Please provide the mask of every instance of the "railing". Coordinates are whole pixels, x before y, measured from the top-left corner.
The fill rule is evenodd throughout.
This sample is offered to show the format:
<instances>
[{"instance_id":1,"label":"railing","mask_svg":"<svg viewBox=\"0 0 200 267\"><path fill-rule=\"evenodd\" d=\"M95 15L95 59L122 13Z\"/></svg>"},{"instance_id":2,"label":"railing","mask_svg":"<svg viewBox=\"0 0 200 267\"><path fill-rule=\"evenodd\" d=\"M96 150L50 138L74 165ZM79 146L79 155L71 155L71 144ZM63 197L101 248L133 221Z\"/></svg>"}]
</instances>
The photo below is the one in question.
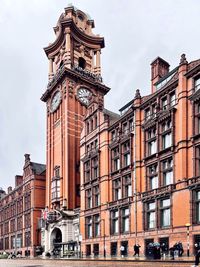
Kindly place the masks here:
<instances>
[{"instance_id":1,"label":"railing","mask_svg":"<svg viewBox=\"0 0 200 267\"><path fill-rule=\"evenodd\" d=\"M148 191L144 192L141 194L142 198L151 197L159 194L166 193L173 191L175 189L175 185L173 184L172 184L165 186L161 187Z\"/></svg>"},{"instance_id":2,"label":"railing","mask_svg":"<svg viewBox=\"0 0 200 267\"><path fill-rule=\"evenodd\" d=\"M123 198L112 202L108 203L108 207L111 208L115 206L125 205L130 203L133 199L133 197L126 197L128 198Z\"/></svg>"},{"instance_id":3,"label":"railing","mask_svg":"<svg viewBox=\"0 0 200 267\"><path fill-rule=\"evenodd\" d=\"M102 84L103 80L100 74L95 74L87 70L83 69L77 65L73 65L75 66L72 66L72 70L76 71L77 73L81 74L81 76L91 79L95 81L101 82Z\"/></svg>"}]
</instances>

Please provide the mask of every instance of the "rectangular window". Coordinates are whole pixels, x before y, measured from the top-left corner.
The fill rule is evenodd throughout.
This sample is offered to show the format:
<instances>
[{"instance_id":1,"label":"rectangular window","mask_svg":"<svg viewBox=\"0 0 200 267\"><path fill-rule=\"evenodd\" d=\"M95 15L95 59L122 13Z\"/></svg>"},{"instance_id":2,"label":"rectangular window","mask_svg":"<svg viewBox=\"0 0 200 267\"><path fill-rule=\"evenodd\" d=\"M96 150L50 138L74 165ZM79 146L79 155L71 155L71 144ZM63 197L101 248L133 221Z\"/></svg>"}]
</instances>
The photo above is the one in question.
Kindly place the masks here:
<instances>
[{"instance_id":1,"label":"rectangular window","mask_svg":"<svg viewBox=\"0 0 200 267\"><path fill-rule=\"evenodd\" d=\"M92 191L93 190L90 189L86 190L86 209L92 208Z\"/></svg>"},{"instance_id":2,"label":"rectangular window","mask_svg":"<svg viewBox=\"0 0 200 267\"><path fill-rule=\"evenodd\" d=\"M150 166L147 169L147 173L149 181L149 190L152 190L158 188L158 168L157 164L154 164Z\"/></svg>"},{"instance_id":3,"label":"rectangular window","mask_svg":"<svg viewBox=\"0 0 200 267\"><path fill-rule=\"evenodd\" d=\"M121 210L122 214L122 233L130 232L129 231L129 208L124 208Z\"/></svg>"},{"instance_id":4,"label":"rectangular window","mask_svg":"<svg viewBox=\"0 0 200 267\"><path fill-rule=\"evenodd\" d=\"M145 119L146 121L150 119L151 115L150 108L149 108L145 110Z\"/></svg>"},{"instance_id":5,"label":"rectangular window","mask_svg":"<svg viewBox=\"0 0 200 267\"><path fill-rule=\"evenodd\" d=\"M115 201L121 199L122 196L121 191L121 182L120 177L119 179L115 179L113 182L113 200Z\"/></svg>"},{"instance_id":6,"label":"rectangular window","mask_svg":"<svg viewBox=\"0 0 200 267\"><path fill-rule=\"evenodd\" d=\"M96 207L100 205L100 195L99 186L98 185L93 188L94 199L94 203L95 207Z\"/></svg>"},{"instance_id":7,"label":"rectangular window","mask_svg":"<svg viewBox=\"0 0 200 267\"><path fill-rule=\"evenodd\" d=\"M94 237L100 236L100 218L99 213L98 215L94 215Z\"/></svg>"},{"instance_id":8,"label":"rectangular window","mask_svg":"<svg viewBox=\"0 0 200 267\"><path fill-rule=\"evenodd\" d=\"M170 107L173 107L176 103L176 97L175 92L174 92L170 94Z\"/></svg>"},{"instance_id":9,"label":"rectangular window","mask_svg":"<svg viewBox=\"0 0 200 267\"><path fill-rule=\"evenodd\" d=\"M152 105L152 116L150 117L155 118L156 114L156 105L154 105L156 104Z\"/></svg>"},{"instance_id":10,"label":"rectangular window","mask_svg":"<svg viewBox=\"0 0 200 267\"><path fill-rule=\"evenodd\" d=\"M129 130L130 132L134 130L134 128L133 119L132 119L130 120L129 121Z\"/></svg>"},{"instance_id":11,"label":"rectangular window","mask_svg":"<svg viewBox=\"0 0 200 267\"><path fill-rule=\"evenodd\" d=\"M92 159L92 179L96 179L99 175L99 166L98 157L96 157Z\"/></svg>"},{"instance_id":12,"label":"rectangular window","mask_svg":"<svg viewBox=\"0 0 200 267\"><path fill-rule=\"evenodd\" d=\"M172 137L171 132L170 133L164 134L162 137L162 149L165 149L171 146L172 144L172 140L171 142Z\"/></svg>"},{"instance_id":13,"label":"rectangular window","mask_svg":"<svg viewBox=\"0 0 200 267\"><path fill-rule=\"evenodd\" d=\"M127 142L122 145L123 163L123 167L126 167L130 165L130 146L129 142Z\"/></svg>"},{"instance_id":14,"label":"rectangular window","mask_svg":"<svg viewBox=\"0 0 200 267\"><path fill-rule=\"evenodd\" d=\"M58 178L53 177L55 178L52 180L51 189L52 196L52 200L54 200L58 198L60 198L60 179Z\"/></svg>"},{"instance_id":15,"label":"rectangular window","mask_svg":"<svg viewBox=\"0 0 200 267\"><path fill-rule=\"evenodd\" d=\"M173 183L173 161L170 157L170 159L168 159L162 162L162 166L163 178L163 185L166 186Z\"/></svg>"},{"instance_id":16,"label":"rectangular window","mask_svg":"<svg viewBox=\"0 0 200 267\"><path fill-rule=\"evenodd\" d=\"M150 141L148 144L148 154L149 156L155 154L157 151L157 144L156 140L152 140L154 141Z\"/></svg>"},{"instance_id":17,"label":"rectangular window","mask_svg":"<svg viewBox=\"0 0 200 267\"><path fill-rule=\"evenodd\" d=\"M127 133L128 135L128 123L126 122L127 123L123 123L122 126L122 133L126 135Z\"/></svg>"},{"instance_id":18,"label":"rectangular window","mask_svg":"<svg viewBox=\"0 0 200 267\"><path fill-rule=\"evenodd\" d=\"M156 226L156 218L155 214L156 214L155 210L156 206L155 207L155 202L150 202L152 203L148 203L147 206L147 228L150 229L154 229Z\"/></svg>"},{"instance_id":19,"label":"rectangular window","mask_svg":"<svg viewBox=\"0 0 200 267\"><path fill-rule=\"evenodd\" d=\"M196 176L200 176L200 146L196 146L195 149L195 157L196 155L195 160L195 174Z\"/></svg>"},{"instance_id":20,"label":"rectangular window","mask_svg":"<svg viewBox=\"0 0 200 267\"><path fill-rule=\"evenodd\" d=\"M113 149L111 153L112 153L112 171L116 171L120 169L120 165L119 152L119 147L117 147Z\"/></svg>"},{"instance_id":21,"label":"rectangular window","mask_svg":"<svg viewBox=\"0 0 200 267\"><path fill-rule=\"evenodd\" d=\"M126 198L132 196L132 190L131 179L131 175L127 175L123 177L123 197Z\"/></svg>"},{"instance_id":22,"label":"rectangular window","mask_svg":"<svg viewBox=\"0 0 200 267\"><path fill-rule=\"evenodd\" d=\"M92 217L90 216L91 217L86 217L86 238L92 238Z\"/></svg>"},{"instance_id":23,"label":"rectangular window","mask_svg":"<svg viewBox=\"0 0 200 267\"><path fill-rule=\"evenodd\" d=\"M156 133L156 128L153 128L147 131L146 132L147 148L147 156L149 156L155 154L157 152L157 148Z\"/></svg>"},{"instance_id":24,"label":"rectangular window","mask_svg":"<svg viewBox=\"0 0 200 267\"><path fill-rule=\"evenodd\" d=\"M111 133L111 141L115 141L117 139L117 135L116 130L113 130Z\"/></svg>"},{"instance_id":25,"label":"rectangular window","mask_svg":"<svg viewBox=\"0 0 200 267\"><path fill-rule=\"evenodd\" d=\"M196 219L196 223L200 223L200 191L194 192L195 194L195 205Z\"/></svg>"},{"instance_id":26,"label":"rectangular window","mask_svg":"<svg viewBox=\"0 0 200 267\"><path fill-rule=\"evenodd\" d=\"M84 165L84 170L85 178L85 182L88 182L90 179L90 173L91 175L90 170L90 161L87 161Z\"/></svg>"},{"instance_id":27,"label":"rectangular window","mask_svg":"<svg viewBox=\"0 0 200 267\"><path fill-rule=\"evenodd\" d=\"M166 121L162 124L161 128L162 126L161 131L162 129L162 149L165 149L172 146L172 140L171 125L171 121Z\"/></svg>"},{"instance_id":28,"label":"rectangular window","mask_svg":"<svg viewBox=\"0 0 200 267\"><path fill-rule=\"evenodd\" d=\"M111 234L118 234L119 232L119 211L117 210L113 211L111 213Z\"/></svg>"},{"instance_id":29,"label":"rectangular window","mask_svg":"<svg viewBox=\"0 0 200 267\"><path fill-rule=\"evenodd\" d=\"M167 97L163 97L165 98L162 98L161 102L162 110L167 110Z\"/></svg>"},{"instance_id":30,"label":"rectangular window","mask_svg":"<svg viewBox=\"0 0 200 267\"><path fill-rule=\"evenodd\" d=\"M166 227L170 226L170 199L163 199L165 200L161 200L160 206L161 212L161 227Z\"/></svg>"},{"instance_id":31,"label":"rectangular window","mask_svg":"<svg viewBox=\"0 0 200 267\"><path fill-rule=\"evenodd\" d=\"M195 79L194 83L195 87L195 91L198 91L196 90L200 89L200 77L196 79Z\"/></svg>"}]
</instances>

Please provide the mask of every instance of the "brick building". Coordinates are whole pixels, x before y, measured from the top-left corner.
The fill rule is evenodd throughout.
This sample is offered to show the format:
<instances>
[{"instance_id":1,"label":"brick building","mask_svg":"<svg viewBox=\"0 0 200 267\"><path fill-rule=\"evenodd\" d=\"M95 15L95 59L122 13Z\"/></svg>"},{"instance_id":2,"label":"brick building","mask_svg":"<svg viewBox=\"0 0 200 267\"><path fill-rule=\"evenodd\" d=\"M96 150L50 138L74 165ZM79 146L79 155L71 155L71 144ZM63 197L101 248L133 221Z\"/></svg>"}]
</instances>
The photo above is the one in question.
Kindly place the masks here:
<instances>
[{"instance_id":1,"label":"brick building","mask_svg":"<svg viewBox=\"0 0 200 267\"><path fill-rule=\"evenodd\" d=\"M153 242L166 243L167 250L177 242L182 242L185 253L189 250L193 254L194 242L200 242L200 119L200 59L188 63L184 54L183 54L177 67L169 71L169 64L159 56L151 64L151 94L142 97L138 88L135 93L135 97L120 110L120 115L111 112L91 102L84 120L84 126L81 136L81 198L80 229L83 236L82 249L86 256L97 255L110 255L115 256L121 254L123 249L124 255L133 255L133 247L135 243L140 243L142 253L148 254L148 244Z\"/></svg>"},{"instance_id":2,"label":"brick building","mask_svg":"<svg viewBox=\"0 0 200 267\"><path fill-rule=\"evenodd\" d=\"M110 90L102 83L100 56L101 50L104 46L104 38L94 34L92 30L94 27L94 22L88 15L72 6L70 4L61 15L55 28L56 40L44 49L49 61L49 80L46 90L40 99L46 103L47 111L47 153L46 196L45 227L43 230L44 243L45 251L50 251L62 255L70 253L76 253L80 251L79 242L79 219L80 195L80 136L82 128L83 120L88 104L93 101L103 106L103 97Z\"/></svg>"},{"instance_id":3,"label":"brick building","mask_svg":"<svg viewBox=\"0 0 200 267\"><path fill-rule=\"evenodd\" d=\"M23 175L15 175L15 188L8 187L7 193L0 189L0 251L13 252L22 254L23 256L27 255L34 256L36 252L36 248L41 245L40 228L39 221L41 217L41 212L45 205L45 178L46 166L42 164L31 162L29 154L25 154L25 162L23 170Z\"/></svg>"}]
</instances>

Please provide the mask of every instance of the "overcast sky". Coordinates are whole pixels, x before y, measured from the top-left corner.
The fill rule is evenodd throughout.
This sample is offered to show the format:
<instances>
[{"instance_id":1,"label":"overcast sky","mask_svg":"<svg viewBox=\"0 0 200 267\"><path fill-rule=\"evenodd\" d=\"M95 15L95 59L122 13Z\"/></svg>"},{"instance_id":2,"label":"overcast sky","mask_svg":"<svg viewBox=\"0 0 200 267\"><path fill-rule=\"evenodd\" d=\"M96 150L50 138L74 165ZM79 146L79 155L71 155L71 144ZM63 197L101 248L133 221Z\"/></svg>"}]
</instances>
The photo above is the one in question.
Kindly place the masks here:
<instances>
[{"instance_id":1,"label":"overcast sky","mask_svg":"<svg viewBox=\"0 0 200 267\"><path fill-rule=\"evenodd\" d=\"M46 87L47 81L48 63L43 48L55 40L53 28L64 9L70 2L65 0L0 0L0 135L0 187L6 188L10 185L14 186L14 175L23 173L24 156L25 152L31 154L31 160L36 162L45 163L45 130L46 124L45 103L41 102L40 98ZM182 53L186 53L188 61L200 58L199 32L200 26L200 20L199 16L200 6L200 0L164 0L74 0L73 4L90 15L95 22L95 32L105 37L105 47L102 53L102 68L104 81L111 89L106 98L106 108L116 111L134 97L135 89L140 88L143 95L150 93L150 64L158 55L170 63L171 69L178 64Z\"/></svg>"}]
</instances>

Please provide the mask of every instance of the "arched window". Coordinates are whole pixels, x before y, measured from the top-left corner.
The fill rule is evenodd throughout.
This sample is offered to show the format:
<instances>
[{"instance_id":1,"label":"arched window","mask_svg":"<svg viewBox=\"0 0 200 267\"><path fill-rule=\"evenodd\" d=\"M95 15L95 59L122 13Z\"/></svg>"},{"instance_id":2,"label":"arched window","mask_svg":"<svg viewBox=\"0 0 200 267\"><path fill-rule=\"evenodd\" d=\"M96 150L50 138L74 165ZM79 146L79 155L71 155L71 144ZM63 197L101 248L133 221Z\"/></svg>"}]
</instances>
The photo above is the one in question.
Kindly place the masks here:
<instances>
[{"instance_id":1,"label":"arched window","mask_svg":"<svg viewBox=\"0 0 200 267\"><path fill-rule=\"evenodd\" d=\"M86 65L86 62L84 58L80 57L78 61L79 68L80 67L83 69L85 69Z\"/></svg>"}]
</instances>

